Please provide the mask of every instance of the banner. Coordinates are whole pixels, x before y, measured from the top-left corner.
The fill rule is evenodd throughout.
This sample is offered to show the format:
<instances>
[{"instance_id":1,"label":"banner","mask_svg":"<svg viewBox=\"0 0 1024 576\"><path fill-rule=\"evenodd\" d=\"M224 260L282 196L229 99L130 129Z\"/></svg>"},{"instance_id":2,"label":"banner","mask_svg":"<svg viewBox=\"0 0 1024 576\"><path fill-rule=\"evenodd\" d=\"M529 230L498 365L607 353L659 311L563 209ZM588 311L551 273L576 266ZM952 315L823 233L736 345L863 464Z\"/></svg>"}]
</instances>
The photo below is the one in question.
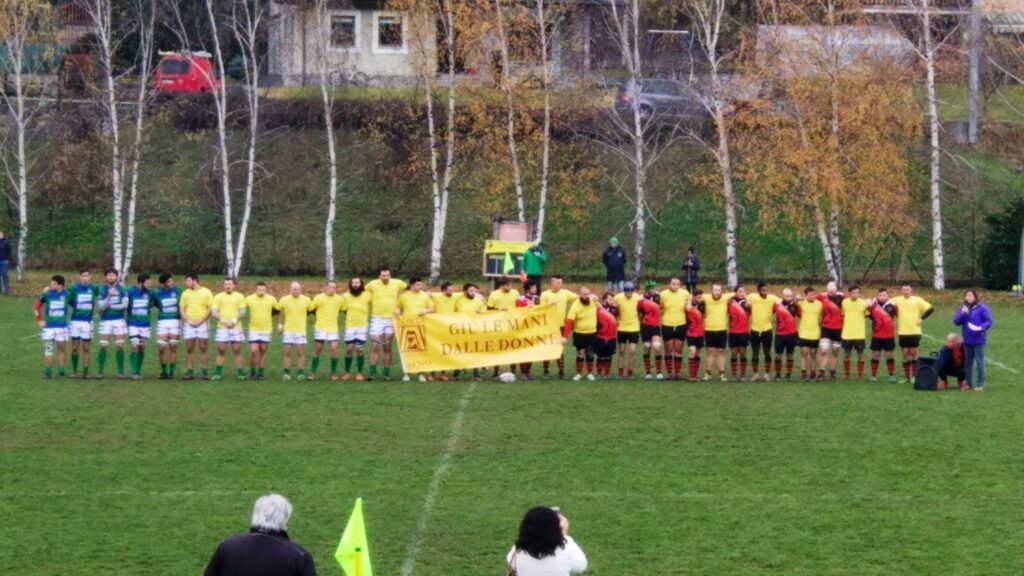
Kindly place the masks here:
<instances>
[{"instance_id":1,"label":"banner","mask_svg":"<svg viewBox=\"0 0 1024 576\"><path fill-rule=\"evenodd\" d=\"M557 359L563 354L559 316L555 304L546 306L519 308L507 311L495 311L476 315L456 314L429 314L415 318L400 318L396 320L396 336L404 371L411 373L487 367Z\"/></svg>"},{"instance_id":2,"label":"banner","mask_svg":"<svg viewBox=\"0 0 1024 576\"><path fill-rule=\"evenodd\" d=\"M486 240L484 251L485 255L498 254L504 256L505 253L510 253L513 255L521 255L527 251L535 243L526 241L513 241L491 240Z\"/></svg>"}]
</instances>

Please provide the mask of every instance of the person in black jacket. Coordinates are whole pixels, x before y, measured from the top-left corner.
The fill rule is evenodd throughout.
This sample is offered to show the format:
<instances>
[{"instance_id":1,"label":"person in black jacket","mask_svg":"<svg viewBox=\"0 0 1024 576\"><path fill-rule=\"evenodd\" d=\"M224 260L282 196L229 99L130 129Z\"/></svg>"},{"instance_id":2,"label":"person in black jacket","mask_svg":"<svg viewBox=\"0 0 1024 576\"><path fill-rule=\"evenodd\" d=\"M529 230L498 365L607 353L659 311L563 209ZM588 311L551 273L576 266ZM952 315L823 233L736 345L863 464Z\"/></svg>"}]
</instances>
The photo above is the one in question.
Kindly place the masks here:
<instances>
[{"instance_id":1,"label":"person in black jacket","mask_svg":"<svg viewBox=\"0 0 1024 576\"><path fill-rule=\"evenodd\" d=\"M695 254L694 248L692 246L688 248L686 256L682 264L682 280L687 290L692 294L695 290L699 281L698 276L698 272L700 268L700 260Z\"/></svg>"},{"instance_id":2,"label":"person in black jacket","mask_svg":"<svg viewBox=\"0 0 1024 576\"><path fill-rule=\"evenodd\" d=\"M220 544L206 568L203 576L317 576L312 555L302 547L290 541L286 529L293 507L284 497L277 494L261 496L254 505L250 533L229 537Z\"/></svg>"},{"instance_id":3,"label":"person in black jacket","mask_svg":"<svg viewBox=\"0 0 1024 576\"><path fill-rule=\"evenodd\" d=\"M4 231L0 230L0 289L6 296L11 294L8 272L11 252L10 245L5 235Z\"/></svg>"},{"instance_id":4,"label":"person in black jacket","mask_svg":"<svg viewBox=\"0 0 1024 576\"><path fill-rule=\"evenodd\" d=\"M607 290L612 293L621 292L625 278L626 254L623 248L619 244L619 240L614 236L609 239L609 245L605 250L602 256L602 262L606 268Z\"/></svg>"}]
</instances>

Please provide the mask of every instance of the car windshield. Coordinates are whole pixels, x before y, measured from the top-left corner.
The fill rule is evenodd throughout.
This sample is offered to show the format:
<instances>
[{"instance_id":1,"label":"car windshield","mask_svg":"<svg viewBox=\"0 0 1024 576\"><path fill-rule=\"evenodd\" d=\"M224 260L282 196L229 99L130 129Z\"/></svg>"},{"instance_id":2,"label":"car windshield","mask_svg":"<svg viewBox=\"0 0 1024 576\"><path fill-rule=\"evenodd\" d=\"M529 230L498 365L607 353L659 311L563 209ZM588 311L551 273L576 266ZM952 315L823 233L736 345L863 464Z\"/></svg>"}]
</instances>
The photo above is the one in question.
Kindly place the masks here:
<instances>
[{"instance_id":1,"label":"car windshield","mask_svg":"<svg viewBox=\"0 0 1024 576\"><path fill-rule=\"evenodd\" d=\"M160 72L164 74L173 75L185 75L189 73L190 67L190 63L185 60L166 60L160 63Z\"/></svg>"}]
</instances>

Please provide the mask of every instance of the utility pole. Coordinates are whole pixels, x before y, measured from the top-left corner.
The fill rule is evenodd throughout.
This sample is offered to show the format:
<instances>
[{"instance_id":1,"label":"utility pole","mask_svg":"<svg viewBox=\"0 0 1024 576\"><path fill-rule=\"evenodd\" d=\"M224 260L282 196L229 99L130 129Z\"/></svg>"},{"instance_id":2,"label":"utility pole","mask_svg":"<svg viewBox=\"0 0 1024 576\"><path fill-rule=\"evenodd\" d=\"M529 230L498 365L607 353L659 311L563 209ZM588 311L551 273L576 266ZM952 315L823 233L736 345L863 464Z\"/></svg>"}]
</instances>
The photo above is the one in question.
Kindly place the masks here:
<instances>
[{"instance_id":1,"label":"utility pole","mask_svg":"<svg viewBox=\"0 0 1024 576\"><path fill-rule=\"evenodd\" d=\"M976 145L979 137L979 99L980 77L980 58L982 27L981 20L981 0L972 0L969 18L969 102L968 119L968 145Z\"/></svg>"}]
</instances>

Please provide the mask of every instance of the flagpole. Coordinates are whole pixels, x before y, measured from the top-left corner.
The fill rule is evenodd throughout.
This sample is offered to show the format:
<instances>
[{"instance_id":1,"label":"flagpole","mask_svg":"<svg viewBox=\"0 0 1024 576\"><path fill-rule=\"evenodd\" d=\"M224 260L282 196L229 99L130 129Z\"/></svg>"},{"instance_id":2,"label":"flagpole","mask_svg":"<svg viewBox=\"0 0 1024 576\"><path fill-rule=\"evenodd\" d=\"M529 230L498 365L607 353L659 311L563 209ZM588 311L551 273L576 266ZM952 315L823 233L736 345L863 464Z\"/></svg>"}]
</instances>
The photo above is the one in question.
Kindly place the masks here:
<instances>
[{"instance_id":1,"label":"flagpole","mask_svg":"<svg viewBox=\"0 0 1024 576\"><path fill-rule=\"evenodd\" d=\"M361 562L362 554L362 549L358 547L355 550L354 559L355 557L354 570L354 576L362 576L362 560Z\"/></svg>"}]
</instances>

